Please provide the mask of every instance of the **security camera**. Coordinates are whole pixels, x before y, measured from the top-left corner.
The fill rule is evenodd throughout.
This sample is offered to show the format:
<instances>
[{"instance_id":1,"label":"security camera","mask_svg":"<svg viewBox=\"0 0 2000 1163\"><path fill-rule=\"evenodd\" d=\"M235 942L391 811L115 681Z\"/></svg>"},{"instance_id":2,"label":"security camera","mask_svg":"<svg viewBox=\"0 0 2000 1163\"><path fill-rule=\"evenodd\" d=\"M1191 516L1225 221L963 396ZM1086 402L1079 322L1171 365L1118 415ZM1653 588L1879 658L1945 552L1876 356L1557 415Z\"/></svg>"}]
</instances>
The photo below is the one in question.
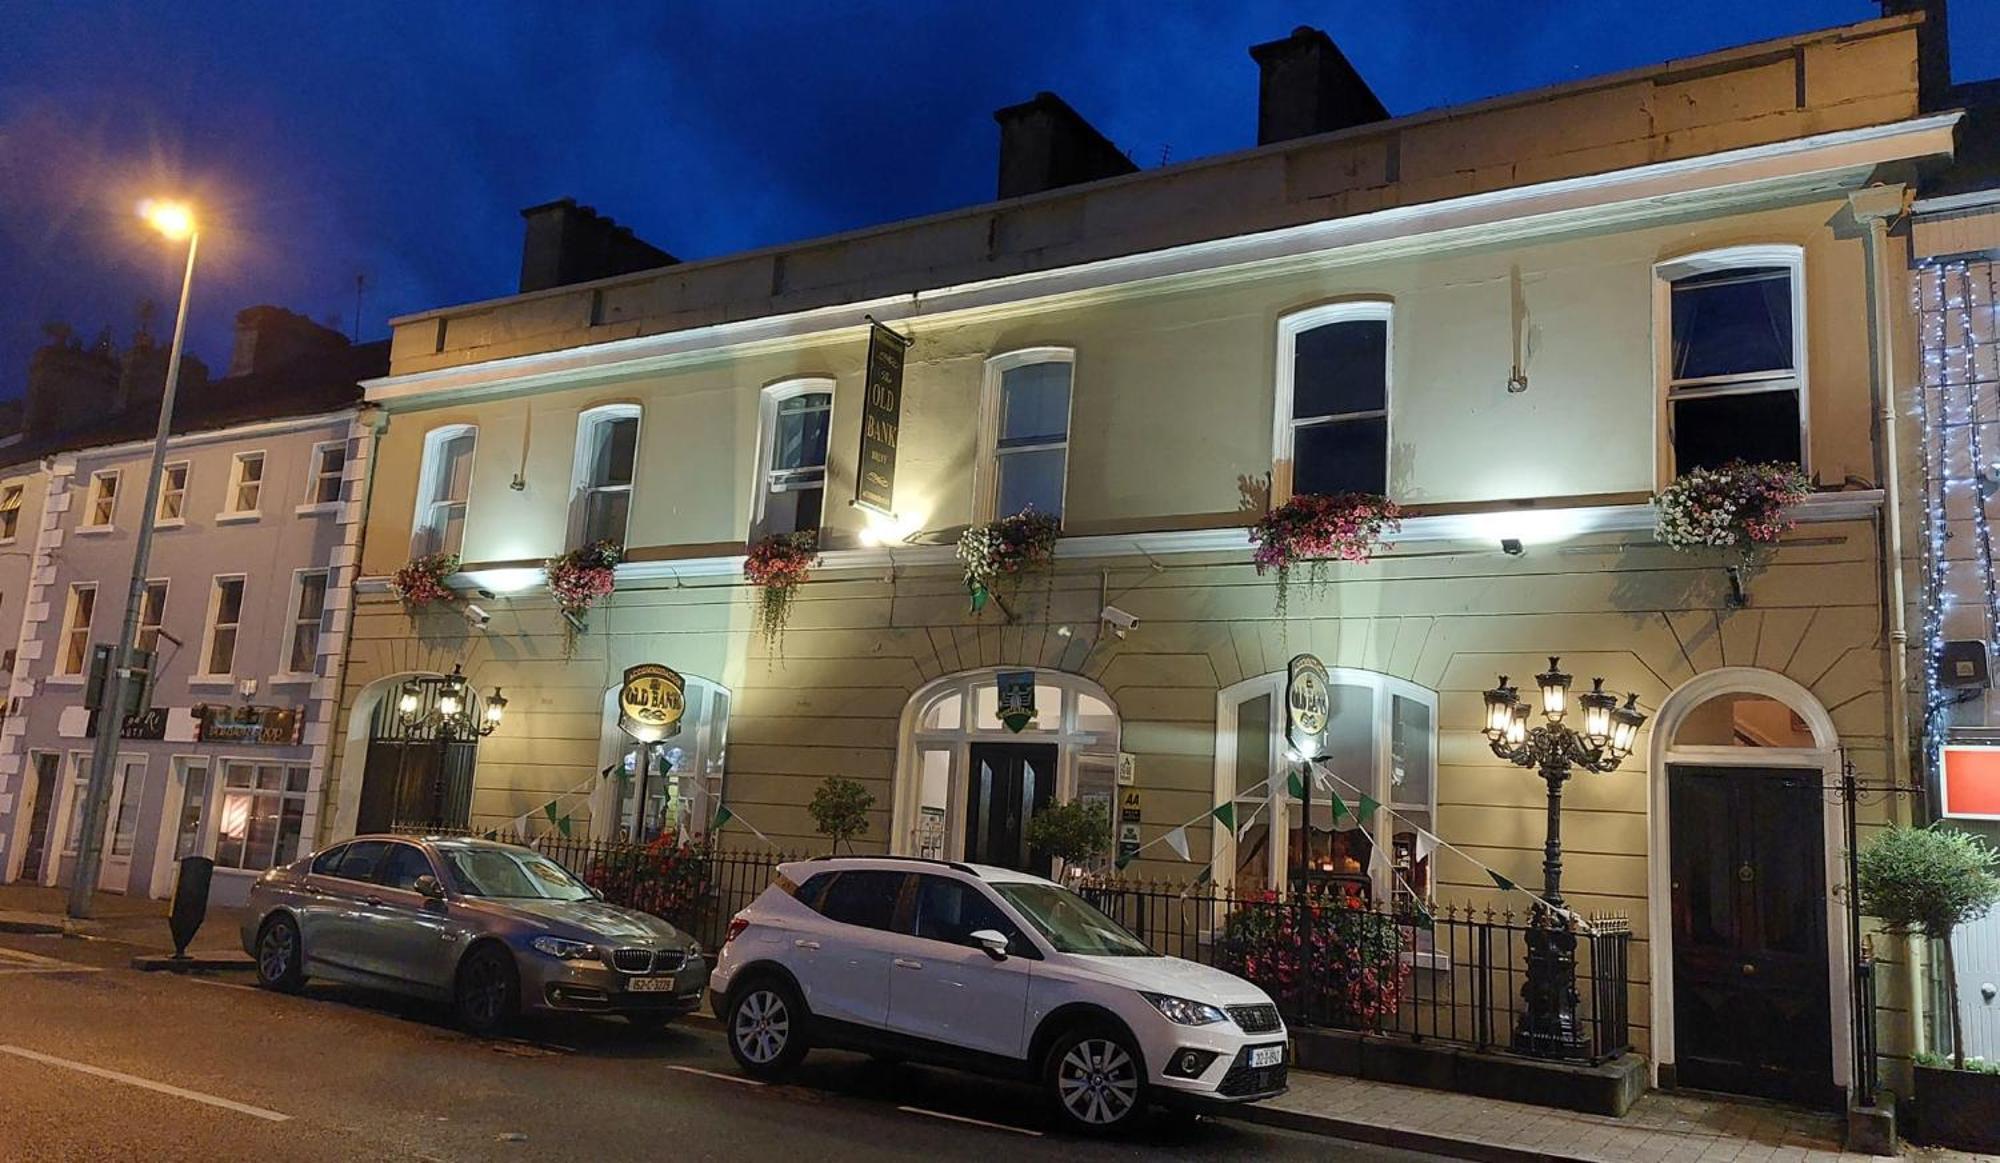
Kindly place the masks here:
<instances>
[{"instance_id":1,"label":"security camera","mask_svg":"<svg viewBox=\"0 0 2000 1163\"><path fill-rule=\"evenodd\" d=\"M474 625L483 628L491 622L491 615L480 606L472 603L468 603L465 607L465 614L468 620Z\"/></svg>"},{"instance_id":2,"label":"security camera","mask_svg":"<svg viewBox=\"0 0 2000 1163\"><path fill-rule=\"evenodd\" d=\"M1139 618L1115 606L1107 605L1100 612L1101 621L1112 628L1114 634L1121 639L1125 638L1132 629L1139 625Z\"/></svg>"}]
</instances>

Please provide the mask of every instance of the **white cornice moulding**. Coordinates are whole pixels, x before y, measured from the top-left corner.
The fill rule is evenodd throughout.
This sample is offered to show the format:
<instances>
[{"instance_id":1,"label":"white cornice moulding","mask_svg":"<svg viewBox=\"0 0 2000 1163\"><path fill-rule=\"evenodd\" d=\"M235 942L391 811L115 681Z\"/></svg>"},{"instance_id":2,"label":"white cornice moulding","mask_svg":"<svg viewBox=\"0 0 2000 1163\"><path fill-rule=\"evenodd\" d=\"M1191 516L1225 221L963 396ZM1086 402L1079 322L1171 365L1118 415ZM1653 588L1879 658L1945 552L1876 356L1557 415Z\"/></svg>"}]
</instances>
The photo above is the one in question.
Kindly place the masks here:
<instances>
[{"instance_id":1,"label":"white cornice moulding","mask_svg":"<svg viewBox=\"0 0 2000 1163\"><path fill-rule=\"evenodd\" d=\"M1525 508L1406 517L1391 545L1483 544L1496 553L1503 538L1518 538L1528 545L1549 544L1587 535L1649 531L1655 526L1655 511L1649 503L1550 508ZM1069 537L1057 542L1056 557L1067 560L1129 556L1158 557L1250 551L1246 527ZM816 569L831 573L948 566L957 560L955 545L906 545L826 551ZM737 554L662 561L625 562L615 568L618 583L741 578L745 555ZM1790 510L1801 524L1866 519L1882 506L1883 494L1879 488L1815 494ZM488 589L502 597L536 588L540 582L533 568L468 569L449 579L454 589ZM387 577L358 578L355 589L362 594L387 593Z\"/></svg>"}]
</instances>

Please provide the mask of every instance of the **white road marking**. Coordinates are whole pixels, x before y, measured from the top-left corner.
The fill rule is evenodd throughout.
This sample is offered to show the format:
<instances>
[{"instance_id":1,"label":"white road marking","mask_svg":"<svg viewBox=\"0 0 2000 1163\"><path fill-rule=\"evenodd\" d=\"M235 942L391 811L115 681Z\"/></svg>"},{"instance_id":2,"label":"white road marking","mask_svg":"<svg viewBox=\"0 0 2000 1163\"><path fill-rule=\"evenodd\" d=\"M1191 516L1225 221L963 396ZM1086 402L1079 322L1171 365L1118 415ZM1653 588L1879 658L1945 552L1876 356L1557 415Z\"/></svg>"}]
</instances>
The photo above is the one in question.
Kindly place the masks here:
<instances>
[{"instance_id":1,"label":"white road marking","mask_svg":"<svg viewBox=\"0 0 2000 1163\"><path fill-rule=\"evenodd\" d=\"M100 968L62 960L12 948L0 947L0 974L92 973L101 972Z\"/></svg>"},{"instance_id":2,"label":"white road marking","mask_svg":"<svg viewBox=\"0 0 2000 1163\"><path fill-rule=\"evenodd\" d=\"M760 1087L765 1086L765 1082L736 1075L728 1074L684 1065L670 1064L669 1069L685 1073L694 1074L739 1084Z\"/></svg>"},{"instance_id":3,"label":"white road marking","mask_svg":"<svg viewBox=\"0 0 2000 1163\"><path fill-rule=\"evenodd\" d=\"M289 1115L211 1095L181 1088L112 1070L45 1054L11 1045L0 1045L0 1052L152 1091L197 1102L274 1122L289 1121Z\"/></svg>"},{"instance_id":4,"label":"white road marking","mask_svg":"<svg viewBox=\"0 0 2000 1163\"><path fill-rule=\"evenodd\" d=\"M197 976L187 976L183 979L196 983L219 987L245 991L260 994L268 994L272 992L261 988L237 983L220 981Z\"/></svg>"},{"instance_id":5,"label":"white road marking","mask_svg":"<svg viewBox=\"0 0 2000 1163\"><path fill-rule=\"evenodd\" d=\"M1043 1132L949 1113L929 1110L906 1105L897 1107L898 1111L1009 1132L1031 1137L1043 1137Z\"/></svg>"}]
</instances>

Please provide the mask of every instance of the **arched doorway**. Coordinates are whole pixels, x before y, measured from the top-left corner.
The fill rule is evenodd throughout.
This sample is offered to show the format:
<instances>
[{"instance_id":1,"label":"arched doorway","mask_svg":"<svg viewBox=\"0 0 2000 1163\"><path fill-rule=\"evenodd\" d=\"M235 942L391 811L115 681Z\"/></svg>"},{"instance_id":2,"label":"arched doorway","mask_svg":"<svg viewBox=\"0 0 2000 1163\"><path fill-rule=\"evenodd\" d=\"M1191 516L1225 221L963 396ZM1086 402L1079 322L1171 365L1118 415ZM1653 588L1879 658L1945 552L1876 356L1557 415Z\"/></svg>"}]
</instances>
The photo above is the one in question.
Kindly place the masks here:
<instances>
[{"instance_id":1,"label":"arched doorway","mask_svg":"<svg viewBox=\"0 0 2000 1163\"><path fill-rule=\"evenodd\" d=\"M1102 800L1110 810L1115 795L1120 725L1116 707L1099 685L1078 676L1057 671L987 668L938 679L917 691L902 715L890 847L897 854L980 862L1046 873L1049 865L1026 849L1025 828L1034 811L1055 802ZM1001 675L1032 675L1015 689L1032 690L1033 716L1017 732L1002 720Z\"/></svg>"},{"instance_id":2,"label":"arched doorway","mask_svg":"<svg viewBox=\"0 0 2000 1163\"><path fill-rule=\"evenodd\" d=\"M654 743L640 743L620 728L619 687L611 687L604 696L599 763L603 781L589 799L590 815L589 833L593 839L649 842L670 828L685 839L706 834L718 808L727 798L727 740L731 701L730 690L709 679L683 675L684 713L675 733Z\"/></svg>"},{"instance_id":3,"label":"arched doorway","mask_svg":"<svg viewBox=\"0 0 2000 1163\"><path fill-rule=\"evenodd\" d=\"M475 724L482 719L481 697L469 683L447 684L442 675L409 677L388 697L378 697L368 719L368 732L356 821L356 834L409 830L460 831L470 827L479 738L439 728L441 700L460 699L464 717ZM459 716L461 707L453 703L448 713Z\"/></svg>"},{"instance_id":4,"label":"arched doorway","mask_svg":"<svg viewBox=\"0 0 2000 1163\"><path fill-rule=\"evenodd\" d=\"M1706 672L1679 688L1662 705L1652 736L1649 867L1652 1022L1655 1064L1663 1084L1748 1094L1822 1106L1838 1105L1848 1081L1851 1038L1847 1002L1849 954L1841 903L1831 888L1841 882L1841 835L1837 800L1825 787L1838 770L1838 736L1826 711L1804 686L1772 671L1741 667Z\"/></svg>"}]
</instances>

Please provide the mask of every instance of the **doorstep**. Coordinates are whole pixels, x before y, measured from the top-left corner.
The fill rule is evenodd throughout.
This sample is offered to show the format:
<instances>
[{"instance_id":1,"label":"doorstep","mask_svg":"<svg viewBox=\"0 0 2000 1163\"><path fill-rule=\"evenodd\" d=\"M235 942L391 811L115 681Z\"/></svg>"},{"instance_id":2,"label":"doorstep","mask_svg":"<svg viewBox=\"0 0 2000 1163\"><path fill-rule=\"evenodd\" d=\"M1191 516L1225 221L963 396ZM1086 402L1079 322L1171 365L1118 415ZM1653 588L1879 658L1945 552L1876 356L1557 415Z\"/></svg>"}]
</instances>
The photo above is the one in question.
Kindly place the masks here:
<instances>
[{"instance_id":1,"label":"doorstep","mask_svg":"<svg viewBox=\"0 0 2000 1163\"><path fill-rule=\"evenodd\" d=\"M1799 1161L1803 1163L1863 1163L1876 1157L1843 1149L1844 1121L1839 1115L1684 1092L1647 1091L1622 1118L1293 1069L1287 1094L1258 1104L1226 1108L1221 1116L1338 1138L1493 1163L1587 1160L1644 1163L1673 1160ZM1979 1156L1925 1148L1905 1148L1905 1158L1943 1163L1969 1163Z\"/></svg>"}]
</instances>

